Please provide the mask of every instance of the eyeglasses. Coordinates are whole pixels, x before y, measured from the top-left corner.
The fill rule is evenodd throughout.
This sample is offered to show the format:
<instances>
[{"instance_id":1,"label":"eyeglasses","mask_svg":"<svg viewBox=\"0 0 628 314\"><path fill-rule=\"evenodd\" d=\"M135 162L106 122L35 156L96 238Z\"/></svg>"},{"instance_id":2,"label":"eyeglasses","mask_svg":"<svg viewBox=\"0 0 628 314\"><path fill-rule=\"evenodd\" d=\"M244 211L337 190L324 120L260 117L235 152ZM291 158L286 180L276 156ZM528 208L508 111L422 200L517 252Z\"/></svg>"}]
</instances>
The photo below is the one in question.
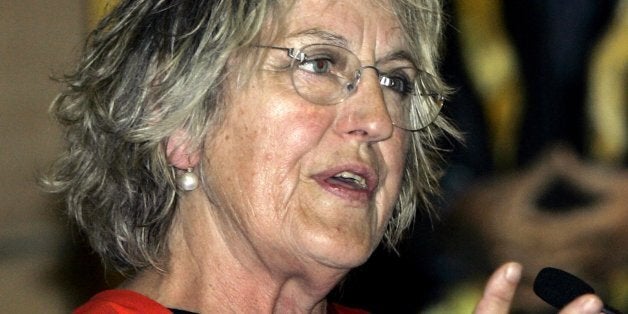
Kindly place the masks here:
<instances>
[{"instance_id":1,"label":"eyeglasses","mask_svg":"<svg viewBox=\"0 0 628 314\"><path fill-rule=\"evenodd\" d=\"M364 70L373 69L377 74L379 83L382 87L384 99L388 112L394 125L399 128L410 131L417 131L429 125L436 119L440 112L444 101L443 93L438 91L440 85L435 77L412 66L405 65L394 67L395 62L390 62L393 66L381 69L371 65L362 66L358 57L348 49L338 46L326 44L311 44L298 49L272 46L255 46L259 48L266 48L286 51L288 56L292 59L289 67L294 88L299 95L310 102L320 105L333 105L342 102L356 92Z\"/></svg>"}]
</instances>

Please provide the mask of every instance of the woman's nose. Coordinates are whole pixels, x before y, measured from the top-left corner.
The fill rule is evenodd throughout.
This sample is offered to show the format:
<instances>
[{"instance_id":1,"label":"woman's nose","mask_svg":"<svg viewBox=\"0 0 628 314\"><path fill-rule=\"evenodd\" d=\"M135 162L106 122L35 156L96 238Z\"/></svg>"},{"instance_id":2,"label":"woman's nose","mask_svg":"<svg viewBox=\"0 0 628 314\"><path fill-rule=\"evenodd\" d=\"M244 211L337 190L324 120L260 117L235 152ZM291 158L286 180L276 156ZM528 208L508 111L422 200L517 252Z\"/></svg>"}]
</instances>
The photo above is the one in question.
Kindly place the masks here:
<instances>
[{"instance_id":1,"label":"woman's nose","mask_svg":"<svg viewBox=\"0 0 628 314\"><path fill-rule=\"evenodd\" d=\"M360 70L359 79L355 84L353 93L344 101L338 105L338 115L335 122L335 126L338 131L346 136L359 137L364 141L375 142L384 140L392 136L394 129L393 123L389 114L385 100L383 91L379 83L379 75L377 70L373 67L364 67Z\"/></svg>"}]
</instances>

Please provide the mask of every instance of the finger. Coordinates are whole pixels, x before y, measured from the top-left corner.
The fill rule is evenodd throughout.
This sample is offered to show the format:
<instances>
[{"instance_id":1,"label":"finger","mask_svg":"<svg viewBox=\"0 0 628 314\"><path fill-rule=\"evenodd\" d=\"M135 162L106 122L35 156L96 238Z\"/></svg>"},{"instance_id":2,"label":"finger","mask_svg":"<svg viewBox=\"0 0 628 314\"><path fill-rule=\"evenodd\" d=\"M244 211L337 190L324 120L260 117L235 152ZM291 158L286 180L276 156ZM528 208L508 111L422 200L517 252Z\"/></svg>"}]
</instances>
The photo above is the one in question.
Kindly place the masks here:
<instances>
[{"instance_id":1,"label":"finger","mask_svg":"<svg viewBox=\"0 0 628 314\"><path fill-rule=\"evenodd\" d=\"M591 294L587 294L577 298L562 309L558 314L598 314L602 312L603 307L603 303L600 298L595 295Z\"/></svg>"},{"instance_id":2,"label":"finger","mask_svg":"<svg viewBox=\"0 0 628 314\"><path fill-rule=\"evenodd\" d=\"M514 262L510 262L503 265L494 272L487 282L483 295L474 312L476 314L489 313L493 314L504 313L504 314L508 313L518 284L520 280L522 271L522 266L519 264Z\"/></svg>"}]
</instances>

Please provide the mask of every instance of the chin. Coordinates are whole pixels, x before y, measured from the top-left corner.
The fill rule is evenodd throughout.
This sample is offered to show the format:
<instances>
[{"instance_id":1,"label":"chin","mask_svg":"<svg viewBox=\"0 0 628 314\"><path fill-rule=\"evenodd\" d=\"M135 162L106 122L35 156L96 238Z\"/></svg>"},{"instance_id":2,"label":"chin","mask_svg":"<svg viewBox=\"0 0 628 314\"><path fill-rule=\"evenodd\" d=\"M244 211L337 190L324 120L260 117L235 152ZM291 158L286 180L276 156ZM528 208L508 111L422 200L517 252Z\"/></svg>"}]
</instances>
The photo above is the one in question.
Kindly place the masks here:
<instances>
[{"instance_id":1,"label":"chin","mask_svg":"<svg viewBox=\"0 0 628 314\"><path fill-rule=\"evenodd\" d=\"M364 237L357 238L349 237L344 237L340 236L333 238L328 237L324 240L320 239L309 242L309 255L322 264L330 267L344 269L349 269L357 267L366 262L374 250L377 244L370 241L364 240Z\"/></svg>"}]
</instances>

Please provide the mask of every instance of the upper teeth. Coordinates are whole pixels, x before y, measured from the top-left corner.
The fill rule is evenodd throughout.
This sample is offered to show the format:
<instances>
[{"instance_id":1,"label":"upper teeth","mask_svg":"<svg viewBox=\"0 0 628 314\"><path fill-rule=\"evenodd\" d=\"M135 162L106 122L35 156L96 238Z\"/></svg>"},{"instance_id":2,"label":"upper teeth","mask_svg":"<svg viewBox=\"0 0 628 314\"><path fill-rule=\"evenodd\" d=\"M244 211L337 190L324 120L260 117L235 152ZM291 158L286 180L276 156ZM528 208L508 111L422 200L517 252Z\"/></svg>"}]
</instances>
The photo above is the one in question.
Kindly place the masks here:
<instances>
[{"instance_id":1,"label":"upper teeth","mask_svg":"<svg viewBox=\"0 0 628 314\"><path fill-rule=\"evenodd\" d=\"M362 188L366 188L367 187L366 180L365 178L352 172L344 171L343 172L336 174L335 177L340 177L340 178L352 180L354 182Z\"/></svg>"}]
</instances>

